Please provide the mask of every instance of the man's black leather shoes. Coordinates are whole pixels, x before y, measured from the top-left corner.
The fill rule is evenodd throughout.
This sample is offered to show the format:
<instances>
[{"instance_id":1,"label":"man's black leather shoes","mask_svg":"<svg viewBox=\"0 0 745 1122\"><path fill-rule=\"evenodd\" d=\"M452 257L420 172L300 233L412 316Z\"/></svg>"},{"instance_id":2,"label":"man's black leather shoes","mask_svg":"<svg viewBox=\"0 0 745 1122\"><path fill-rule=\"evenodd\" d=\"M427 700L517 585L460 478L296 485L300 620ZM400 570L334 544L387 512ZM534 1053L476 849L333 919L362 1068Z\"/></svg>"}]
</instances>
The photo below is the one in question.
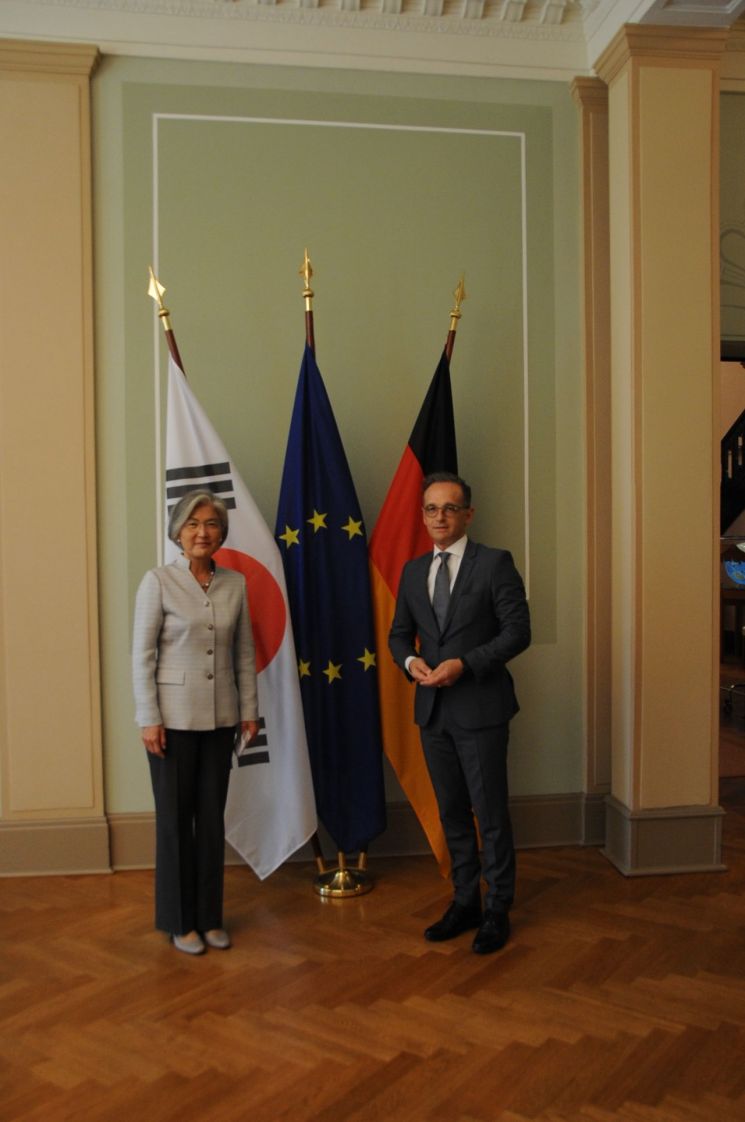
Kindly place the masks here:
<instances>
[{"instance_id":1,"label":"man's black leather shoes","mask_svg":"<svg viewBox=\"0 0 745 1122\"><path fill-rule=\"evenodd\" d=\"M478 954L486 954L494 952L504 947L509 938L510 932L509 916L506 912L496 911L488 908L484 913L482 922L474 939L472 947L473 951Z\"/></svg>"},{"instance_id":2,"label":"man's black leather shoes","mask_svg":"<svg viewBox=\"0 0 745 1122\"><path fill-rule=\"evenodd\" d=\"M425 939L436 942L445 941L453 938L466 931L479 927L482 921L482 914L480 905L466 906L453 902L448 908L440 920L427 928L424 933Z\"/></svg>"}]
</instances>

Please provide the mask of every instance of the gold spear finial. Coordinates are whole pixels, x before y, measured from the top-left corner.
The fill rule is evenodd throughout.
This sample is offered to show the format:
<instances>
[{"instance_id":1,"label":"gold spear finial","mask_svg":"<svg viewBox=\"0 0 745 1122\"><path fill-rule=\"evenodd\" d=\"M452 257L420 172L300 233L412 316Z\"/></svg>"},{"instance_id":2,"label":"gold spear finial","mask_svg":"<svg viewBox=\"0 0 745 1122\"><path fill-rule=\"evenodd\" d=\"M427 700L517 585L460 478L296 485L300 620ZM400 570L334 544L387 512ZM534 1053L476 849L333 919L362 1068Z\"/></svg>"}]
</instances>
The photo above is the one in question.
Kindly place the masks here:
<instances>
[{"instance_id":1,"label":"gold spear finial","mask_svg":"<svg viewBox=\"0 0 745 1122\"><path fill-rule=\"evenodd\" d=\"M169 318L170 312L165 306L162 298L166 290L159 282L154 273L152 266L149 267L150 280L148 290L148 294L158 305L159 309L158 314L163 323L164 328L167 332L172 330Z\"/></svg>"},{"instance_id":2,"label":"gold spear finial","mask_svg":"<svg viewBox=\"0 0 745 1122\"><path fill-rule=\"evenodd\" d=\"M303 277L305 284L303 292L306 313L312 312L312 300L314 293L310 285L310 281L313 274L313 268L308 253L307 246L304 251L304 257L303 262L299 271L299 275Z\"/></svg>"},{"instance_id":3,"label":"gold spear finial","mask_svg":"<svg viewBox=\"0 0 745 1122\"><path fill-rule=\"evenodd\" d=\"M303 262L299 271L299 275L303 277L305 284L303 293L306 303L306 309L310 311L310 301L314 294L310 284L311 277L313 276L313 268L308 253L307 246L304 251L304 257Z\"/></svg>"},{"instance_id":4,"label":"gold spear finial","mask_svg":"<svg viewBox=\"0 0 745 1122\"><path fill-rule=\"evenodd\" d=\"M450 327L450 331L455 331L457 328L457 322L462 315L461 308L461 304L467 297L464 282L464 274L462 274L454 293L455 303L450 313L451 318Z\"/></svg>"}]
</instances>

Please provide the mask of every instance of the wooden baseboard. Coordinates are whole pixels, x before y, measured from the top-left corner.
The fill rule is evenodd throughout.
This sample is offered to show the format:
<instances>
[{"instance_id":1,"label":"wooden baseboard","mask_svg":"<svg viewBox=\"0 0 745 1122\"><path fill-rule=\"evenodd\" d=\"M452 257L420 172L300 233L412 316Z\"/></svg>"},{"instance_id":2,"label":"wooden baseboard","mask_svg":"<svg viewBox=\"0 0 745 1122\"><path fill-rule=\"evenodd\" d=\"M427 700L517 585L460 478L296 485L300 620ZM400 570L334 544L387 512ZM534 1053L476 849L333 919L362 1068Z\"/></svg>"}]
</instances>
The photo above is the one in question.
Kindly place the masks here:
<instances>
[{"instance_id":1,"label":"wooden baseboard","mask_svg":"<svg viewBox=\"0 0 745 1122\"><path fill-rule=\"evenodd\" d=\"M723 812L718 808L682 808L634 815L608 795L576 793L518 796L510 801L517 849L574 845L604 846L605 855L625 875L721 869L721 823ZM0 824L0 876L96 873L118 870L150 868L154 865L155 835L153 812L141 812L91 820L74 819ZM387 830L370 844L369 857L423 855L430 853L423 831L408 803L389 804ZM331 863L336 858L333 844L322 827L318 832L325 855ZM311 845L305 845L291 860L313 861ZM241 858L227 845L225 858L229 864L241 864Z\"/></svg>"},{"instance_id":2,"label":"wooden baseboard","mask_svg":"<svg viewBox=\"0 0 745 1122\"><path fill-rule=\"evenodd\" d=\"M626 876L636 876L724 870L721 858L723 810L719 807L688 806L633 812L611 795L606 800L606 833L604 855Z\"/></svg>"},{"instance_id":3,"label":"wooden baseboard","mask_svg":"<svg viewBox=\"0 0 745 1122\"><path fill-rule=\"evenodd\" d=\"M605 795L570 794L547 796L518 796L510 802L517 848L569 845L602 845L604 840ZM112 867L116 869L131 869L152 867L154 859L154 814L110 815ZM369 857L427 855L430 851L425 835L409 804L400 802L387 806L387 827L384 833L370 844ZM319 836L324 855L331 863L335 858L335 846L321 825ZM313 852L309 843L296 852L292 860L313 861ZM228 844L226 848L226 862L238 865L242 860Z\"/></svg>"},{"instance_id":4,"label":"wooden baseboard","mask_svg":"<svg viewBox=\"0 0 745 1122\"><path fill-rule=\"evenodd\" d=\"M112 867L115 871L124 870L153 868L155 860L155 812L110 814L108 818L111 841L111 857Z\"/></svg>"},{"instance_id":5,"label":"wooden baseboard","mask_svg":"<svg viewBox=\"0 0 745 1122\"><path fill-rule=\"evenodd\" d=\"M518 849L571 845L602 845L604 841L605 819L605 794L587 794L579 792L555 795L544 795L518 796L511 799L510 806L515 843Z\"/></svg>"},{"instance_id":6,"label":"wooden baseboard","mask_svg":"<svg viewBox=\"0 0 745 1122\"><path fill-rule=\"evenodd\" d=\"M109 873L112 869L109 846L109 825L104 817L86 819L59 819L0 823L0 876L25 876L59 874L92 874Z\"/></svg>"}]
</instances>

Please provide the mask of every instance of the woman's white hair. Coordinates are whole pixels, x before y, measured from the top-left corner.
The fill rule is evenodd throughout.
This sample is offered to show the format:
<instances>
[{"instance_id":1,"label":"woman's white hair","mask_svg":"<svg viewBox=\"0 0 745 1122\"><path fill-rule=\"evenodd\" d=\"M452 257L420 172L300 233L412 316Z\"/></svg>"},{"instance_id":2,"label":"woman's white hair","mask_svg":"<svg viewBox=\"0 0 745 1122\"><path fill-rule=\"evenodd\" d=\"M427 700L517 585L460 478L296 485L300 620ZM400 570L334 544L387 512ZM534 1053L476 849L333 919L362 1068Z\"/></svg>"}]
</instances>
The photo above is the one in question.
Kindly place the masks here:
<instances>
[{"instance_id":1,"label":"woman's white hair","mask_svg":"<svg viewBox=\"0 0 745 1122\"><path fill-rule=\"evenodd\" d=\"M178 542L179 536L184 525L198 507L210 504L215 510L221 529L221 544L227 539L229 524L227 508L222 500L206 489L197 489L188 492L181 497L171 511L168 524L168 536L174 543Z\"/></svg>"}]
</instances>

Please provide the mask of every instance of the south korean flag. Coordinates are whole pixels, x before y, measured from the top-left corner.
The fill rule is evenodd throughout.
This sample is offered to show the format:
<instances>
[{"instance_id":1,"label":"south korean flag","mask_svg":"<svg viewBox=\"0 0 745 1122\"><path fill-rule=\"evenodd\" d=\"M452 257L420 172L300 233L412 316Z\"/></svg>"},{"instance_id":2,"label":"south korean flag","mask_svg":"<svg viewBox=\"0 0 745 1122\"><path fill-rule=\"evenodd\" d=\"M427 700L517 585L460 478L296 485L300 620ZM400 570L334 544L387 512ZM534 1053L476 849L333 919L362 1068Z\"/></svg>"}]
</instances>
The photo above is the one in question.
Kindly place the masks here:
<instances>
[{"instance_id":1,"label":"south korean flag","mask_svg":"<svg viewBox=\"0 0 745 1122\"><path fill-rule=\"evenodd\" d=\"M317 822L295 653L283 568L277 545L221 441L172 356L169 356L166 450L166 521L173 506L185 492L203 487L220 497L230 512L229 536L215 556L216 564L241 572L245 577L256 650L261 734L232 770L226 812L226 835L229 842L263 880L315 834ZM166 536L166 561L176 558L179 549Z\"/></svg>"}]
</instances>

